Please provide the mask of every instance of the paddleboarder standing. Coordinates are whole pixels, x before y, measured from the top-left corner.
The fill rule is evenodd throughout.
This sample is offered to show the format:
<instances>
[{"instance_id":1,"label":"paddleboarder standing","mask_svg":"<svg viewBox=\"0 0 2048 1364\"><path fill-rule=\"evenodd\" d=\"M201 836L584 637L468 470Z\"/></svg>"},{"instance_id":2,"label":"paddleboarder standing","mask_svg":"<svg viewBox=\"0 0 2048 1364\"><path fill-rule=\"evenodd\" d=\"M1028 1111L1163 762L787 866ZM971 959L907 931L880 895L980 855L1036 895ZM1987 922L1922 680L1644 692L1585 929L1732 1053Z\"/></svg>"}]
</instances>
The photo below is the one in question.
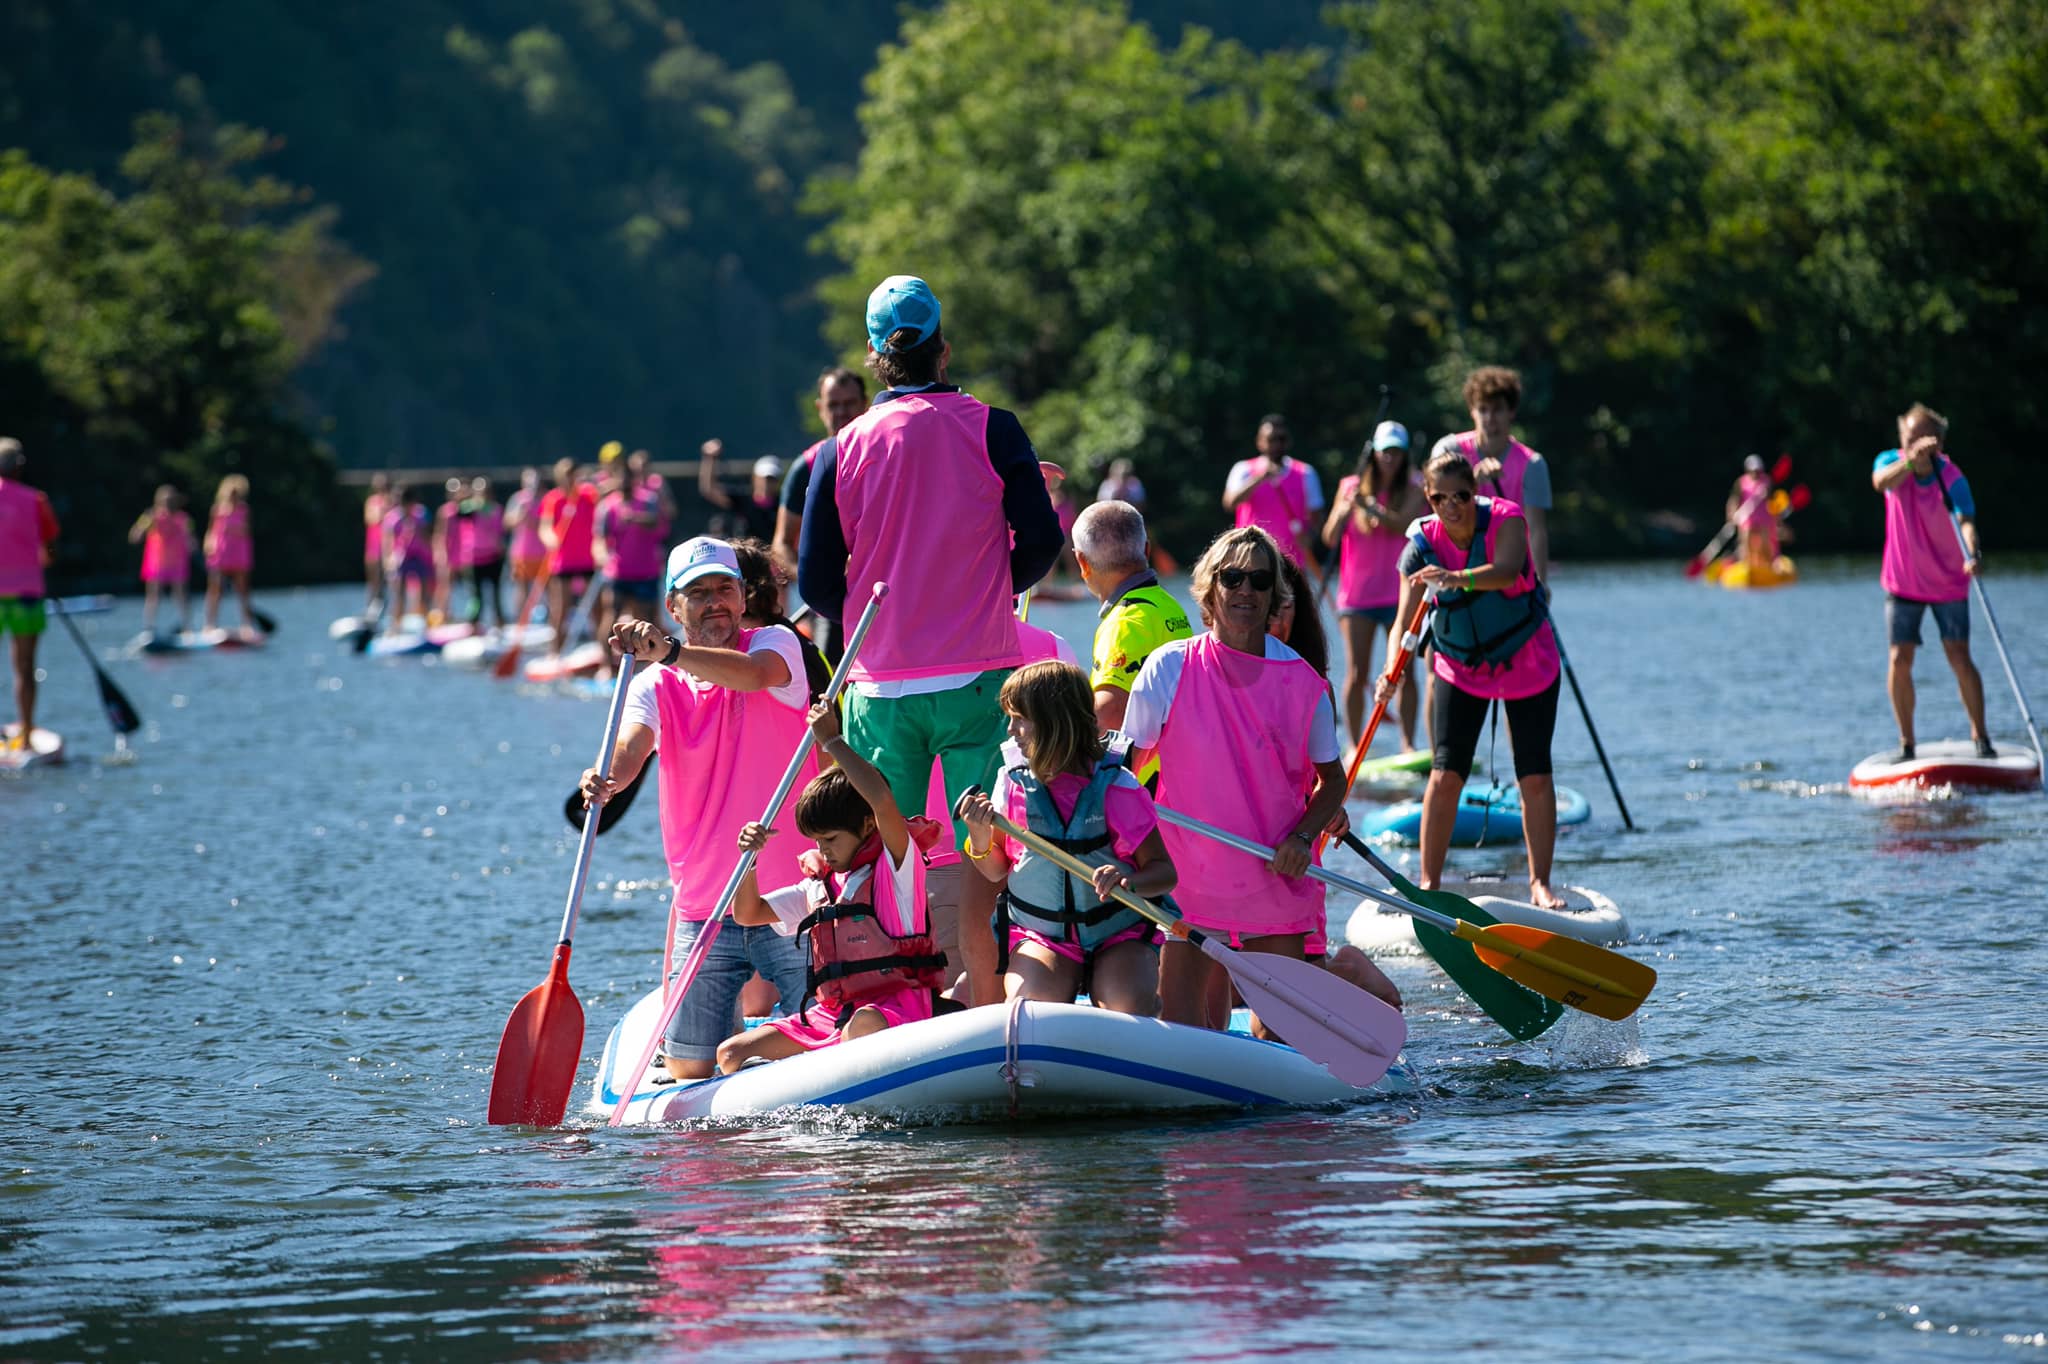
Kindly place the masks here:
<instances>
[{"instance_id":1,"label":"paddleboarder standing","mask_svg":"<svg viewBox=\"0 0 2048 1364\"><path fill-rule=\"evenodd\" d=\"M8 635L18 725L6 742L22 750L31 746L38 693L36 659L40 638L47 625L44 572L50 558L50 546L59 535L59 524L46 495L20 480L27 461L19 440L0 436L0 634Z\"/></svg>"},{"instance_id":2,"label":"paddleboarder standing","mask_svg":"<svg viewBox=\"0 0 2048 1364\"><path fill-rule=\"evenodd\" d=\"M1025 658L1011 601L1050 571L1064 543L1034 448L1015 414L984 404L946 380L951 347L941 329L941 302L923 279L900 274L881 281L866 303L867 364L882 388L872 405L824 443L815 457L801 530L798 585L805 602L828 619L841 619L849 601L865 602L879 581L891 592L852 670L845 725L847 742L882 772L900 809L924 810L936 762L940 764L948 809L971 786L991 787L1000 769L1005 724L997 702L1002 683ZM933 868L928 880L933 929L943 943L955 933L973 1004L1001 1001L991 920L996 888L956 865ZM954 820L956 846L968 831Z\"/></svg>"},{"instance_id":3,"label":"paddleboarder standing","mask_svg":"<svg viewBox=\"0 0 2048 1364\"><path fill-rule=\"evenodd\" d=\"M1942 647L1954 673L1979 758L1996 757L1986 725L1982 677L1970 654L1969 579L1981 569L1971 490L1961 470L1941 449L1948 423L1939 413L1918 401L1898 419L1899 445L1878 454L1872 472L1872 487L1885 498L1886 533L1881 570L1889 643L1888 690L1900 738L1899 762L1914 760L1916 694L1911 674L1925 616L1931 609Z\"/></svg>"},{"instance_id":4,"label":"paddleboarder standing","mask_svg":"<svg viewBox=\"0 0 2048 1364\"><path fill-rule=\"evenodd\" d=\"M1553 500L1549 465L1540 454L1513 437L1512 428L1523 395L1519 371L1501 366L1484 366L1470 372L1461 390L1474 428L1441 438L1432 451L1432 457L1449 452L1461 454L1472 467L1476 479L1492 496L1518 503L1527 527L1528 554L1538 579L1548 583L1549 558L1548 514Z\"/></svg>"},{"instance_id":5,"label":"paddleboarder standing","mask_svg":"<svg viewBox=\"0 0 2048 1364\"><path fill-rule=\"evenodd\" d=\"M1256 458L1237 461L1228 473L1222 503L1238 527L1257 526L1267 531L1289 558L1305 565L1313 563L1311 541L1319 526L1325 500L1315 468L1288 455L1292 440L1285 417L1275 412L1264 417L1255 433Z\"/></svg>"},{"instance_id":6,"label":"paddleboarder standing","mask_svg":"<svg viewBox=\"0 0 2048 1364\"><path fill-rule=\"evenodd\" d=\"M1409 465L1410 434L1399 421L1380 421L1355 474L1340 481L1335 502L1322 529L1323 542L1338 553L1337 613L1347 652L1343 697L1344 719L1354 739L1362 736L1367 694L1371 687L1374 639L1383 631L1388 634L1390 655L1398 650L1397 607L1401 592L1400 559L1408 526L1427 512L1419 478ZM1410 662L1400 695L1399 718L1404 751L1414 749L1418 699Z\"/></svg>"}]
</instances>

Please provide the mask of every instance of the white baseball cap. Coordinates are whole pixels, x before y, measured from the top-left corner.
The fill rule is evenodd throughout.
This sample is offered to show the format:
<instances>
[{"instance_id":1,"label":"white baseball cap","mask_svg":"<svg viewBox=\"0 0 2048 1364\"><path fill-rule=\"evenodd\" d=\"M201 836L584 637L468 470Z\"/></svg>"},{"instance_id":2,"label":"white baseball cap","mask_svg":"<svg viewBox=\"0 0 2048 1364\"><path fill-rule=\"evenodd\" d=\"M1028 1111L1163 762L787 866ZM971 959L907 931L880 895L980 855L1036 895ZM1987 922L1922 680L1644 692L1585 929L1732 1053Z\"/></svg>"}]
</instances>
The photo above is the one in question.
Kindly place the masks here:
<instances>
[{"instance_id":1,"label":"white baseball cap","mask_svg":"<svg viewBox=\"0 0 2048 1364\"><path fill-rule=\"evenodd\" d=\"M1407 429L1399 422L1389 420L1380 422L1375 430L1371 444L1375 451L1391 448L1399 448L1405 450L1410 447L1410 438Z\"/></svg>"},{"instance_id":2,"label":"white baseball cap","mask_svg":"<svg viewBox=\"0 0 2048 1364\"><path fill-rule=\"evenodd\" d=\"M757 477L774 478L779 477L783 472L784 466L781 460L770 454L758 459L752 467L752 474Z\"/></svg>"},{"instance_id":3,"label":"white baseball cap","mask_svg":"<svg viewBox=\"0 0 2048 1364\"><path fill-rule=\"evenodd\" d=\"M728 543L709 536L700 536L685 542L672 550L667 561L667 592L679 591L698 579L709 575L722 574L738 579L742 576L735 551Z\"/></svg>"}]
</instances>

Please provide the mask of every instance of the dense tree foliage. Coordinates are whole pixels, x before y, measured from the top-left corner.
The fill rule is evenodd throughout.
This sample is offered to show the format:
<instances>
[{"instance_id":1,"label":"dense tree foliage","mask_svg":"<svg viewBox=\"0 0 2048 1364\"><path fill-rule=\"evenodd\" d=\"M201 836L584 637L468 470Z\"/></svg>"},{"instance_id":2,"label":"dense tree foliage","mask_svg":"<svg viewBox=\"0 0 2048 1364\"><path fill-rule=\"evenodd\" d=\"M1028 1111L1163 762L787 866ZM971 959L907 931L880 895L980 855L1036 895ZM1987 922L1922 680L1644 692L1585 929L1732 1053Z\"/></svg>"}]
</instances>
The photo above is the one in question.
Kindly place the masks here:
<instances>
[{"instance_id":1,"label":"dense tree foliage","mask_svg":"<svg viewBox=\"0 0 2048 1364\"><path fill-rule=\"evenodd\" d=\"M1802 528L1808 544L1869 546L1880 517L1865 474L1898 409L1924 398L1956 418L1951 447L1983 487L2009 485L2041 419L2048 123L2048 9L2031 0L1463 0L1455 5L1242 6L1223 0L846 0L715 11L680 0L426 0L406 6L280 6L252 0L21 0L0 9L0 145L26 149L7 162L0 292L1 424L56 444L82 489L204 479L251 458L278 489L320 482L314 438L352 465L537 462L618 437L676 456L716 433L739 455L803 441L804 394L821 361L858 356L860 298L883 273L922 272L945 298L959 378L1022 410L1045 455L1091 472L1118 455L1138 460L1172 537L1187 545L1216 524L1220 478L1265 410L1284 409L1329 473L1352 458L1385 382L1400 417L1431 434L1463 426L1456 386L1471 363L1514 363L1528 380L1522 428L1556 463L1559 549L1579 555L1641 546L1662 507L1710 521L1742 454L1788 450L1819 495ZM1986 540L2000 547L2039 532L1990 503ZM196 218L177 208L180 177L205 186Z\"/></svg>"}]
</instances>

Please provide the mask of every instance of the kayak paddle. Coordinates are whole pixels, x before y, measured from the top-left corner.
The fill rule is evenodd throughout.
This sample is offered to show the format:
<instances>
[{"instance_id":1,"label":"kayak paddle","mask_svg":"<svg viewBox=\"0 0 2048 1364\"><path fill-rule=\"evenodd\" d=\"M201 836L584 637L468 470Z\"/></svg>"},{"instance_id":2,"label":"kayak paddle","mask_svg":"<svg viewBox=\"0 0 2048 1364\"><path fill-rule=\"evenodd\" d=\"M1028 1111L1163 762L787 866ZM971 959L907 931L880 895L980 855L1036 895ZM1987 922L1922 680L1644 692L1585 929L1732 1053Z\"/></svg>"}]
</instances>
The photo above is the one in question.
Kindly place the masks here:
<instances>
[{"instance_id":1,"label":"kayak paddle","mask_svg":"<svg viewBox=\"0 0 2048 1364\"><path fill-rule=\"evenodd\" d=\"M663 1013L652 1031L636 1067L626 1072L621 1084L621 1096L607 1123L618 1127L652 1061L668 1025L680 1007L746 876L753 868L758 855L754 849L743 851L710 916L704 923L672 985L666 989ZM846 643L845 650L821 701L834 703L845 686L851 666L887 594L887 583L877 582L871 598ZM815 744L808 725L759 822L772 825L779 814ZM594 836L586 830L586 840Z\"/></svg>"},{"instance_id":2,"label":"kayak paddle","mask_svg":"<svg viewBox=\"0 0 2048 1364\"><path fill-rule=\"evenodd\" d=\"M278 630L278 623L275 618L258 608L251 605L249 609L249 616L260 632L267 636L276 634Z\"/></svg>"},{"instance_id":3,"label":"kayak paddle","mask_svg":"<svg viewBox=\"0 0 2048 1364\"><path fill-rule=\"evenodd\" d=\"M644 765L634 779L600 806L597 831L600 836L609 831L632 803L649 769ZM563 810L565 818L572 827L580 831L584 825L588 804L580 788L571 791L565 800Z\"/></svg>"},{"instance_id":4,"label":"kayak paddle","mask_svg":"<svg viewBox=\"0 0 2048 1364\"><path fill-rule=\"evenodd\" d=\"M1517 1040L1530 1041L1552 1027L1564 1015L1563 1005L1519 985L1480 960L1471 944L1420 919L1413 925L1419 945L1471 1001ZM1341 840L1391 883L1407 899L1483 928L1498 925L1499 920L1462 896L1443 890L1422 890L1402 876L1354 833L1347 832Z\"/></svg>"},{"instance_id":5,"label":"kayak paddle","mask_svg":"<svg viewBox=\"0 0 2048 1364\"><path fill-rule=\"evenodd\" d=\"M102 668L84 637L59 599L51 598L49 604L81 649L94 676L102 707L117 737L117 746L125 748L125 737L139 729L142 723L134 707Z\"/></svg>"},{"instance_id":6,"label":"kayak paddle","mask_svg":"<svg viewBox=\"0 0 2048 1364\"><path fill-rule=\"evenodd\" d=\"M1389 659L1384 676L1398 678L1406 669L1415 649L1419 646L1425 621L1433 599L1432 594L1424 594L1403 634L1397 651ZM1348 800L1372 740L1392 698L1392 693L1376 702L1368 723L1356 747L1347 771L1345 785L1345 799ZM1318 853L1325 846L1328 837L1327 832L1319 837L1317 844Z\"/></svg>"},{"instance_id":7,"label":"kayak paddle","mask_svg":"<svg viewBox=\"0 0 2048 1364\"><path fill-rule=\"evenodd\" d=\"M1249 1008L1290 1046L1346 1083L1363 1088L1378 1081L1392 1064L1407 1036L1401 1011L1314 963L1275 954L1236 951L1128 890L1119 888L1111 896L1176 938L1193 945L1224 968ZM1096 868L994 811L993 823L1002 833L1073 876L1091 880ZM981 791L971 787L962 800Z\"/></svg>"},{"instance_id":8,"label":"kayak paddle","mask_svg":"<svg viewBox=\"0 0 2048 1364\"><path fill-rule=\"evenodd\" d=\"M1418 926L1430 925L1472 944L1480 962L1549 999L1612 1021L1632 1015L1655 986L1655 970L1620 954L1566 936L1515 924L1476 925L1469 920L1438 912L1312 864L1305 875L1417 918ZM1160 805L1159 818L1266 861L1271 859L1274 850Z\"/></svg>"},{"instance_id":9,"label":"kayak paddle","mask_svg":"<svg viewBox=\"0 0 2048 1364\"><path fill-rule=\"evenodd\" d=\"M507 630L507 647L492 669L493 676L501 680L513 677L518 672L522 643L550 577L551 557L543 561L543 566L530 587L528 596L517 619L518 625L517 632Z\"/></svg>"},{"instance_id":10,"label":"kayak paddle","mask_svg":"<svg viewBox=\"0 0 2048 1364\"><path fill-rule=\"evenodd\" d=\"M487 1117L489 1124L557 1125L561 1121L574 1086L584 1035L584 1012L569 983L567 972L573 937L599 823L587 820L579 844L559 938L547 978L519 1001L504 1028L494 1068ZM609 774L634 661L629 654L620 664L597 765L601 776Z\"/></svg>"}]
</instances>

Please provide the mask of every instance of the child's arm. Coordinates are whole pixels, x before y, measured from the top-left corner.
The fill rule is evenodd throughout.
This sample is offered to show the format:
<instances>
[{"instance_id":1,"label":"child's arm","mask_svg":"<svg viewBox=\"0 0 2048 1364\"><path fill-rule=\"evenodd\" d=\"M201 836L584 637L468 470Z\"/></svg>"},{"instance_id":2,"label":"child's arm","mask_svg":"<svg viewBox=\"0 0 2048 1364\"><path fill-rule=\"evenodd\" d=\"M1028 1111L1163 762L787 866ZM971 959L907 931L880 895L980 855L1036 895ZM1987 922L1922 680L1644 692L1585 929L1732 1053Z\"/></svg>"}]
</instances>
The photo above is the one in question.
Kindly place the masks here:
<instances>
[{"instance_id":1,"label":"child's arm","mask_svg":"<svg viewBox=\"0 0 2048 1364\"><path fill-rule=\"evenodd\" d=\"M750 867L740 884L730 910L735 922L744 926L764 926L774 924L777 916L759 892L756 868ZM738 845L742 851L759 852L775 830L758 822L749 822L742 830L738 838Z\"/></svg>"},{"instance_id":2,"label":"child's arm","mask_svg":"<svg viewBox=\"0 0 2048 1364\"><path fill-rule=\"evenodd\" d=\"M958 815L969 827L966 855L970 863L989 881L999 883L1006 879L1011 865L1006 844L999 846L994 842L993 816L994 806L989 794L974 791L961 799Z\"/></svg>"},{"instance_id":3,"label":"child's arm","mask_svg":"<svg viewBox=\"0 0 2048 1364\"><path fill-rule=\"evenodd\" d=\"M128 541L132 544L141 542L153 524L154 518L154 511L144 511L132 527L128 535Z\"/></svg>"},{"instance_id":4,"label":"child's arm","mask_svg":"<svg viewBox=\"0 0 2048 1364\"><path fill-rule=\"evenodd\" d=\"M845 742L836 705L828 701L820 701L809 711L809 725L821 748L841 766L854 788L869 805L879 834L893 865L901 866L910 844L908 824L896 803L888 785L877 769Z\"/></svg>"},{"instance_id":5,"label":"child's arm","mask_svg":"<svg viewBox=\"0 0 2048 1364\"><path fill-rule=\"evenodd\" d=\"M1177 871L1166 849L1159 830L1155 827L1133 852L1132 861L1136 871L1128 873L1114 864L1098 867L1092 880L1097 895L1108 901L1112 889L1118 886L1144 898L1156 900L1172 892L1177 885Z\"/></svg>"}]
</instances>

